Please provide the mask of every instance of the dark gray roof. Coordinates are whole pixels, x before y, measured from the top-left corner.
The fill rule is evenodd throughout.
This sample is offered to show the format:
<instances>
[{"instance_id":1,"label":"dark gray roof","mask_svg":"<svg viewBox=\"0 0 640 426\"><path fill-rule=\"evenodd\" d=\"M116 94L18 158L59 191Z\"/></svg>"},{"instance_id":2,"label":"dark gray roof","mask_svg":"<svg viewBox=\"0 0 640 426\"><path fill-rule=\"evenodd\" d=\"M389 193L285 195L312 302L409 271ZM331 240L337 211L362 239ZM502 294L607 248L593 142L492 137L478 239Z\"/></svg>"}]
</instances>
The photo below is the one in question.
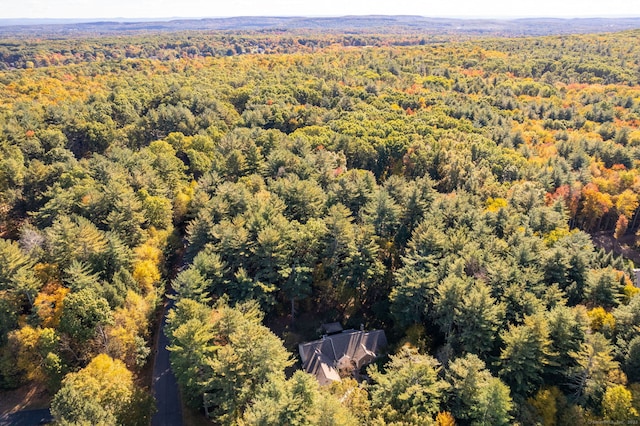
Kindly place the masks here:
<instances>
[{"instance_id":1,"label":"dark gray roof","mask_svg":"<svg viewBox=\"0 0 640 426\"><path fill-rule=\"evenodd\" d=\"M323 337L323 339L305 343L299 345L299 351L304 370L316 376L321 384L325 384L340 379L337 370L339 360L341 365L347 362L359 369L373 361L381 349L387 346L385 333L381 330L366 331L346 330L341 333Z\"/></svg>"},{"instance_id":2,"label":"dark gray roof","mask_svg":"<svg viewBox=\"0 0 640 426\"><path fill-rule=\"evenodd\" d=\"M331 323L328 323L324 324L323 323L321 327L324 333L329 334L334 334L339 333L343 331L343 328L339 322L335 322Z\"/></svg>"}]
</instances>

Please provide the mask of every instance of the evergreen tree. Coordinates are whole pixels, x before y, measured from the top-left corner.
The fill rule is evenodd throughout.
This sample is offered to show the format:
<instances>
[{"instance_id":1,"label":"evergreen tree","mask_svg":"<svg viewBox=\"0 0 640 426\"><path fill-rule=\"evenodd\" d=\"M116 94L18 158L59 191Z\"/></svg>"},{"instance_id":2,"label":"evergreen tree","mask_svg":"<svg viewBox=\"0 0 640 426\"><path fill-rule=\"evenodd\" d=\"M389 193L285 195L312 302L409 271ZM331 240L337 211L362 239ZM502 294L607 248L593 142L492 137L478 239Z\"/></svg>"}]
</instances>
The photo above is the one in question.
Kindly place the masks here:
<instances>
[{"instance_id":1,"label":"evergreen tree","mask_svg":"<svg viewBox=\"0 0 640 426\"><path fill-rule=\"evenodd\" d=\"M26 255L21 250L18 244L12 241L0 239L0 291L6 290L12 293L19 298L24 298L32 307L36 295L42 284L35 276L32 269L34 262Z\"/></svg>"},{"instance_id":2,"label":"evergreen tree","mask_svg":"<svg viewBox=\"0 0 640 426\"><path fill-rule=\"evenodd\" d=\"M492 376L486 368L485 363L474 354L468 354L451 362L445 372L445 378L451 386L448 392L449 395L447 405L455 418L473 424L510 425L510 413L513 407L508 387L498 379Z\"/></svg>"},{"instance_id":3,"label":"evergreen tree","mask_svg":"<svg viewBox=\"0 0 640 426\"><path fill-rule=\"evenodd\" d=\"M624 370L630 382L640 383L640 336L636 336L630 343L629 341L628 350L625 358L624 365Z\"/></svg>"},{"instance_id":4,"label":"evergreen tree","mask_svg":"<svg viewBox=\"0 0 640 426\"><path fill-rule=\"evenodd\" d=\"M571 397L576 401L580 403L590 402L593 406L597 406L605 391L610 382L609 373L613 370L618 368L618 363L614 360L612 355L613 349L609 341L601 333L594 333L588 335L580 350L570 354L575 360L576 365L573 369L569 371L570 387L572 391Z\"/></svg>"},{"instance_id":5,"label":"evergreen tree","mask_svg":"<svg viewBox=\"0 0 640 426\"><path fill-rule=\"evenodd\" d=\"M545 382L555 384L566 390L566 378L567 372L572 370L575 366L575 358L570 354L578 352L581 348L585 340L587 332L587 321L585 309L575 308L570 308L563 306L558 306L548 313L549 330L549 337L551 341L549 363L548 367L545 370Z\"/></svg>"},{"instance_id":6,"label":"evergreen tree","mask_svg":"<svg viewBox=\"0 0 640 426\"><path fill-rule=\"evenodd\" d=\"M405 346L395 355L390 355L390 360L385 366L384 371L380 371L375 365L368 369L368 373L374 382L370 390L372 405L372 415L377 421L386 423L403 422L414 424L430 423L438 412L448 384L438 378L438 369L436 360L428 356L420 354L413 348Z\"/></svg>"},{"instance_id":7,"label":"evergreen tree","mask_svg":"<svg viewBox=\"0 0 640 426\"><path fill-rule=\"evenodd\" d=\"M176 293L175 297L178 299L182 299L182 298L194 300L204 304L210 300L209 294L209 290L211 287L211 282L206 279L195 267L191 267L179 273L171 283L172 288Z\"/></svg>"},{"instance_id":8,"label":"evergreen tree","mask_svg":"<svg viewBox=\"0 0 640 426\"><path fill-rule=\"evenodd\" d=\"M504 315L504 307L491 297L489 288L481 282L477 282L470 287L462 298L461 303L454 308L454 322L457 332L455 338L463 352L474 353L481 356L491 351Z\"/></svg>"},{"instance_id":9,"label":"evergreen tree","mask_svg":"<svg viewBox=\"0 0 640 426\"><path fill-rule=\"evenodd\" d=\"M624 286L624 282L612 269L608 269L591 271L587 280L586 299L595 306L601 306L605 308L611 308L618 305L623 294Z\"/></svg>"},{"instance_id":10,"label":"evergreen tree","mask_svg":"<svg viewBox=\"0 0 640 426\"><path fill-rule=\"evenodd\" d=\"M549 338L549 330L547 320L540 315L526 317L523 324L519 326L511 325L507 331L503 332L501 336L505 344L500 355L500 367L499 374L514 394L520 397L526 397L536 390L542 382L542 375L549 361L551 342Z\"/></svg>"}]
</instances>

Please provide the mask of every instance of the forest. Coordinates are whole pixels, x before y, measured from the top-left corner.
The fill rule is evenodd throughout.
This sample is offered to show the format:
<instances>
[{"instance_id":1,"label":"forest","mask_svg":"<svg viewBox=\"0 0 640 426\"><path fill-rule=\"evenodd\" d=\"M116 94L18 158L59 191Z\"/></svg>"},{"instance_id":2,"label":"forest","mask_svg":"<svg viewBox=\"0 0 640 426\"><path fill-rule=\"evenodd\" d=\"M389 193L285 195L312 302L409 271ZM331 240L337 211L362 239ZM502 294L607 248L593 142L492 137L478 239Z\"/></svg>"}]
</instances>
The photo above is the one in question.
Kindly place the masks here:
<instances>
[{"instance_id":1,"label":"forest","mask_svg":"<svg viewBox=\"0 0 640 426\"><path fill-rule=\"evenodd\" d=\"M148 425L155 409L149 374L164 299L173 301L164 331L170 340L171 363L184 405L196 419L222 425L543 425L632 424L640 422L640 295L632 258L615 253L635 253L640 201L640 32L511 38L307 33L304 37L280 32L194 32L0 40L0 401L16 388L37 387L50 399L51 412L59 425ZM296 345L319 338L319 324L336 321L347 327L385 330L389 343L386 354L362 371L363 381L347 378L324 387L300 368ZM605 235L616 250L603 250L594 238Z\"/></svg>"}]
</instances>

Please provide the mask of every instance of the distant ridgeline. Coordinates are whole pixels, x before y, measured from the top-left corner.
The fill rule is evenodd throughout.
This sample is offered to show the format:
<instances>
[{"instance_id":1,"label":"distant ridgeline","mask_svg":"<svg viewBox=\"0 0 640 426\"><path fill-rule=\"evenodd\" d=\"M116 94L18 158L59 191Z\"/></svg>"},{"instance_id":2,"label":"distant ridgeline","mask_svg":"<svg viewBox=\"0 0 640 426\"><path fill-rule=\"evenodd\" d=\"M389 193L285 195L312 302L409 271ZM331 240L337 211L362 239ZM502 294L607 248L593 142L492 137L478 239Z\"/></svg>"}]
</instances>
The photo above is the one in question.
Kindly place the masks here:
<instances>
[{"instance_id":1,"label":"distant ridgeline","mask_svg":"<svg viewBox=\"0 0 640 426\"><path fill-rule=\"evenodd\" d=\"M549 18L495 19L468 19L434 18L419 16L399 16L371 15L365 16L320 17L246 17L157 20L150 19L138 20L129 19L116 21L36 19L0 19L0 34L28 34L113 33L151 31L173 32L182 31L302 31L344 33L348 32L398 34L404 32L435 34L503 35L508 36L565 34L623 31L640 27L640 18L579 18L571 19Z\"/></svg>"}]
</instances>

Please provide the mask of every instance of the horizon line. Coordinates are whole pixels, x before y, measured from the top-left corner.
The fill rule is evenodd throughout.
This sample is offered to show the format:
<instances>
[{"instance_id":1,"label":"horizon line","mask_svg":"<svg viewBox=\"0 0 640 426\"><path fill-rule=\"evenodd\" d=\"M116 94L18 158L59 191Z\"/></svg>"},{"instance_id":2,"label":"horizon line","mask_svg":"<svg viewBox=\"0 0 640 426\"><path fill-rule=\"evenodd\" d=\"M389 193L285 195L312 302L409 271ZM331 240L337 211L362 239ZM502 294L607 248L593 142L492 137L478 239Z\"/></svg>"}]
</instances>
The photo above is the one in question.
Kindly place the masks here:
<instances>
[{"instance_id":1,"label":"horizon line","mask_svg":"<svg viewBox=\"0 0 640 426\"><path fill-rule=\"evenodd\" d=\"M531 19L557 19L561 20L582 19L639 19L640 15L622 15L618 14L604 15L441 15L385 14L339 14L305 15L299 14L285 15L279 14L277 15L239 15L217 16L165 16L149 17L143 16L131 17L121 16L99 17L59 17L55 18L45 17L32 17L0 18L1 21L83 21L84 23L114 21L134 21L138 20L143 21L162 21L185 20L261 18L337 18L370 17L408 17L432 19L484 20L508 20Z\"/></svg>"}]
</instances>

